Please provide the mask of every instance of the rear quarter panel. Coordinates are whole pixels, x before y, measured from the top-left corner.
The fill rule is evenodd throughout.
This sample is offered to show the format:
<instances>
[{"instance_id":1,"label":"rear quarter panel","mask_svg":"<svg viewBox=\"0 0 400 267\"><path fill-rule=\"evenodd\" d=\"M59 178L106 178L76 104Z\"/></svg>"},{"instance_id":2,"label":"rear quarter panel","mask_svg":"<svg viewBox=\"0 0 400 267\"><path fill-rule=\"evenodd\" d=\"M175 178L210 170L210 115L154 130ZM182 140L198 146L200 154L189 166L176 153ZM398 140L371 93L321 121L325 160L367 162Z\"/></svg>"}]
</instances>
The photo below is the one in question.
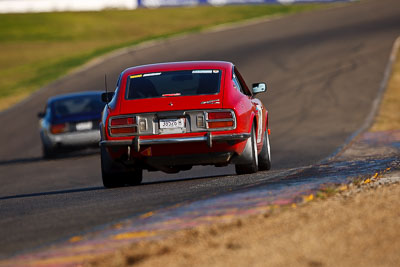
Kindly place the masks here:
<instances>
[{"instance_id":1,"label":"rear quarter panel","mask_svg":"<svg viewBox=\"0 0 400 267\"><path fill-rule=\"evenodd\" d=\"M255 114L255 108L251 101L251 99L234 88L232 79L226 79L223 100L223 108L232 109L234 110L237 117L237 127L236 131L239 133L250 133L252 124Z\"/></svg>"}]
</instances>

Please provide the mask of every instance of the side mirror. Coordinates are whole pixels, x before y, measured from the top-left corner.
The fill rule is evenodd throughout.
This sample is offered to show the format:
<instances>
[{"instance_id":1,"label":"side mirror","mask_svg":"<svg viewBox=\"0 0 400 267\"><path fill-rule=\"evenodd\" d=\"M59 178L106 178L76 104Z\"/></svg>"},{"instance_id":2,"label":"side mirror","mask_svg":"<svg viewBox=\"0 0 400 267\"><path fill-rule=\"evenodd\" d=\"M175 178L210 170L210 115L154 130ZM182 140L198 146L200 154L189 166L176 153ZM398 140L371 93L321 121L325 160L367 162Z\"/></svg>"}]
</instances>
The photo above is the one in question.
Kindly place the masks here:
<instances>
[{"instance_id":1,"label":"side mirror","mask_svg":"<svg viewBox=\"0 0 400 267\"><path fill-rule=\"evenodd\" d=\"M109 103L112 99L114 95L114 92L106 92L101 94L101 98L104 103Z\"/></svg>"},{"instance_id":2,"label":"side mirror","mask_svg":"<svg viewBox=\"0 0 400 267\"><path fill-rule=\"evenodd\" d=\"M264 84L263 82L261 83L254 83L252 86L252 90L253 94L262 93L260 92L265 92L267 90L267 86L265 82Z\"/></svg>"},{"instance_id":3,"label":"side mirror","mask_svg":"<svg viewBox=\"0 0 400 267\"><path fill-rule=\"evenodd\" d=\"M45 112L38 112L37 117L40 118L40 119L45 117Z\"/></svg>"}]
</instances>

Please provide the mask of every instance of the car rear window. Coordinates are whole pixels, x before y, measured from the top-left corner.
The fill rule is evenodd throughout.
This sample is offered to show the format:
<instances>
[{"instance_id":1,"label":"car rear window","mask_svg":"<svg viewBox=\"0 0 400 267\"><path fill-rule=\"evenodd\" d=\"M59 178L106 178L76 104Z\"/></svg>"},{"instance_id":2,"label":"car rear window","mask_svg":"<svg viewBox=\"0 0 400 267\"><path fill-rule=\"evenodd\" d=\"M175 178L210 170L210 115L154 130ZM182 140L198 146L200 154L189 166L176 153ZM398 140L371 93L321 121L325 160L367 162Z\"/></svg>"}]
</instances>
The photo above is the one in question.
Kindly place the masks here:
<instances>
[{"instance_id":1,"label":"car rear window","mask_svg":"<svg viewBox=\"0 0 400 267\"><path fill-rule=\"evenodd\" d=\"M53 111L56 117L61 117L74 115L89 114L100 114L104 108L104 104L101 99L101 95L91 95L87 96L82 96L57 100L53 104Z\"/></svg>"},{"instance_id":2,"label":"car rear window","mask_svg":"<svg viewBox=\"0 0 400 267\"><path fill-rule=\"evenodd\" d=\"M178 96L201 95L215 94L219 93L220 88L221 70L217 70L194 70L174 71L151 73L133 75L129 76L127 82L126 99L136 99L153 98Z\"/></svg>"}]
</instances>

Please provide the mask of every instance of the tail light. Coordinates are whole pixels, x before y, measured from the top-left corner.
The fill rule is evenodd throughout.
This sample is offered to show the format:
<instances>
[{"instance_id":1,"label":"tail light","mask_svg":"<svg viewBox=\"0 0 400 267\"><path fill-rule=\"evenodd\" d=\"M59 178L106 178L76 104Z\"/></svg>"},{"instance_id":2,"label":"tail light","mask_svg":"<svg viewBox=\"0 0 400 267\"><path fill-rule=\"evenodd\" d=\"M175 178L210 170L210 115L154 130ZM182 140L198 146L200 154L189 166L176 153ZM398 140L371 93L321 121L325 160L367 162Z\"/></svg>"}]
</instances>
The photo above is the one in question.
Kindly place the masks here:
<instances>
[{"instance_id":1,"label":"tail light","mask_svg":"<svg viewBox=\"0 0 400 267\"><path fill-rule=\"evenodd\" d=\"M137 131L136 117L132 116L127 116L129 117L110 118L109 125L109 131L110 135L115 136L127 136L134 135Z\"/></svg>"},{"instance_id":2,"label":"tail light","mask_svg":"<svg viewBox=\"0 0 400 267\"><path fill-rule=\"evenodd\" d=\"M217 112L208 112L207 115L207 128L210 129L219 129L217 128L224 129L233 129L235 126L235 117L233 112L231 111L219 111Z\"/></svg>"},{"instance_id":3,"label":"tail light","mask_svg":"<svg viewBox=\"0 0 400 267\"><path fill-rule=\"evenodd\" d=\"M210 122L208 123L208 127L209 129L222 128L230 128L234 126L234 122L232 121L222 121L218 122Z\"/></svg>"},{"instance_id":4,"label":"tail light","mask_svg":"<svg viewBox=\"0 0 400 267\"><path fill-rule=\"evenodd\" d=\"M233 117L231 112L212 112L208 113L208 118L209 120L226 119L232 119Z\"/></svg>"},{"instance_id":5,"label":"tail light","mask_svg":"<svg viewBox=\"0 0 400 267\"><path fill-rule=\"evenodd\" d=\"M67 124L65 123L61 123L63 124L54 124L50 126L50 132L53 134L58 134L63 133L67 131Z\"/></svg>"},{"instance_id":6,"label":"tail light","mask_svg":"<svg viewBox=\"0 0 400 267\"><path fill-rule=\"evenodd\" d=\"M112 118L111 121L110 125L113 126L117 126L132 125L136 123L136 119L133 117L126 117L122 118Z\"/></svg>"},{"instance_id":7,"label":"tail light","mask_svg":"<svg viewBox=\"0 0 400 267\"><path fill-rule=\"evenodd\" d=\"M111 128L110 131L112 135L130 135L136 133L136 128L134 127L125 127L121 128Z\"/></svg>"}]
</instances>

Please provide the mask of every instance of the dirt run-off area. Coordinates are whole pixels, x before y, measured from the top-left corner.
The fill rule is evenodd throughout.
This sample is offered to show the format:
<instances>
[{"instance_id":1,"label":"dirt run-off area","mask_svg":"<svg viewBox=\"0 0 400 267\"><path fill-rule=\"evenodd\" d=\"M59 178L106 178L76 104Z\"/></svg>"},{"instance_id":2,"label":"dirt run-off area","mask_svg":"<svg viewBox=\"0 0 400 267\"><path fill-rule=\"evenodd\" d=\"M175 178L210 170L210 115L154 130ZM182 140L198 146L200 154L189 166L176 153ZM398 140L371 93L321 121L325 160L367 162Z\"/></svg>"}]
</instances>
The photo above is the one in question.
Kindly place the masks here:
<instances>
[{"instance_id":1,"label":"dirt run-off area","mask_svg":"<svg viewBox=\"0 0 400 267\"><path fill-rule=\"evenodd\" d=\"M307 198L302 203L277 207L261 214L235 219L228 223L206 225L176 232L165 239L134 243L127 247L84 264L88 266L235 266L308 266L312 267L327 266L400 266L400 161L397 166L383 170L372 177L361 177L350 184L346 184L333 186ZM391 75L375 121L367 134L375 136L377 132L387 133L391 135L400 133L400 58L398 57L393 66ZM357 145L353 145L354 149L347 149L344 154L351 154L358 151ZM380 156L386 152L379 150Z\"/></svg>"},{"instance_id":2,"label":"dirt run-off area","mask_svg":"<svg viewBox=\"0 0 400 267\"><path fill-rule=\"evenodd\" d=\"M91 263L96 266L256 266L400 266L400 172L396 177L392 177L386 182L379 181L362 185L354 185L341 193L323 200L312 201L306 204L295 207L280 208L269 213L238 220L232 223L201 227L180 232L168 239L156 242L142 242Z\"/></svg>"}]
</instances>

